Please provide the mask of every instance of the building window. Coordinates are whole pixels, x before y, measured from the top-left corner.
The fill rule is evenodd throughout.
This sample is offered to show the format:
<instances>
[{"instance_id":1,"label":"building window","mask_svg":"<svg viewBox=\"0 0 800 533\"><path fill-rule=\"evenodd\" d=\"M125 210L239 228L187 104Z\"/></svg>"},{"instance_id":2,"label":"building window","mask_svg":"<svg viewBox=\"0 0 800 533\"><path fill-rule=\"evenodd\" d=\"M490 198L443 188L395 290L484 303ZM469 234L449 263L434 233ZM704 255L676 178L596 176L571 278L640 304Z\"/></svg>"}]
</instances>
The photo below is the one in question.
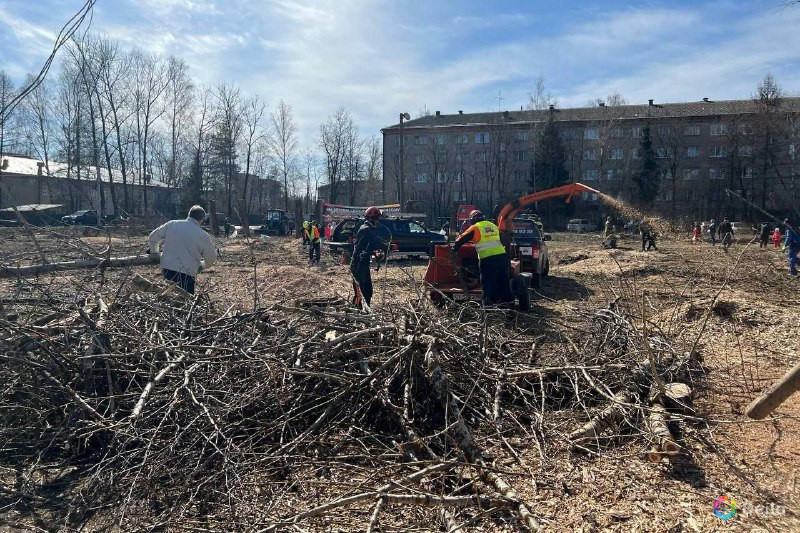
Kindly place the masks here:
<instances>
[{"instance_id":1,"label":"building window","mask_svg":"<svg viewBox=\"0 0 800 533\"><path fill-rule=\"evenodd\" d=\"M517 161L527 161L528 159L528 151L515 151L514 154L514 160Z\"/></svg>"},{"instance_id":2,"label":"building window","mask_svg":"<svg viewBox=\"0 0 800 533\"><path fill-rule=\"evenodd\" d=\"M398 148L401 144L402 137L400 136L398 136L394 138L394 145Z\"/></svg>"},{"instance_id":3,"label":"building window","mask_svg":"<svg viewBox=\"0 0 800 533\"><path fill-rule=\"evenodd\" d=\"M584 131L584 139L591 140L599 139L598 138L598 129L596 128L586 128Z\"/></svg>"},{"instance_id":4,"label":"building window","mask_svg":"<svg viewBox=\"0 0 800 533\"><path fill-rule=\"evenodd\" d=\"M688 169L684 169L683 174L683 178L686 180L691 180L698 179L699 177L699 169L695 168L692 168Z\"/></svg>"},{"instance_id":5,"label":"building window","mask_svg":"<svg viewBox=\"0 0 800 533\"><path fill-rule=\"evenodd\" d=\"M612 138L616 138L618 139L623 137L624 136L624 132L622 128L616 127L611 130L611 136Z\"/></svg>"},{"instance_id":6,"label":"building window","mask_svg":"<svg viewBox=\"0 0 800 533\"><path fill-rule=\"evenodd\" d=\"M605 179L609 180L613 180L617 177L616 176L615 170L611 169L608 169L606 172Z\"/></svg>"},{"instance_id":7,"label":"building window","mask_svg":"<svg viewBox=\"0 0 800 533\"><path fill-rule=\"evenodd\" d=\"M457 202L465 202L466 200L466 195L465 191L455 191L453 194L453 200Z\"/></svg>"},{"instance_id":8,"label":"building window","mask_svg":"<svg viewBox=\"0 0 800 533\"><path fill-rule=\"evenodd\" d=\"M589 150L585 150L584 153L584 159L587 160L596 160L597 158L597 150L591 149Z\"/></svg>"},{"instance_id":9,"label":"building window","mask_svg":"<svg viewBox=\"0 0 800 533\"><path fill-rule=\"evenodd\" d=\"M631 149L630 153L632 159L637 160L641 159L641 149L639 148L633 148L635 149Z\"/></svg>"},{"instance_id":10,"label":"building window","mask_svg":"<svg viewBox=\"0 0 800 533\"><path fill-rule=\"evenodd\" d=\"M425 164L426 160L425 155L417 155L416 154L415 159L416 164Z\"/></svg>"},{"instance_id":11,"label":"building window","mask_svg":"<svg viewBox=\"0 0 800 533\"><path fill-rule=\"evenodd\" d=\"M465 154L461 152L455 154L455 162L460 163L464 161L465 159Z\"/></svg>"},{"instance_id":12,"label":"building window","mask_svg":"<svg viewBox=\"0 0 800 533\"><path fill-rule=\"evenodd\" d=\"M712 146L710 150L710 154L709 154L711 158L722 158L727 157L727 148L724 146Z\"/></svg>"},{"instance_id":13,"label":"building window","mask_svg":"<svg viewBox=\"0 0 800 533\"><path fill-rule=\"evenodd\" d=\"M740 132L744 135L753 135L754 131L754 129L752 125L747 123L745 123L740 126Z\"/></svg>"},{"instance_id":14,"label":"building window","mask_svg":"<svg viewBox=\"0 0 800 533\"><path fill-rule=\"evenodd\" d=\"M428 137L426 136L416 136L414 137L415 143L415 145L426 145L428 141Z\"/></svg>"},{"instance_id":15,"label":"building window","mask_svg":"<svg viewBox=\"0 0 800 533\"><path fill-rule=\"evenodd\" d=\"M738 155L742 157L751 157L753 154L753 146L749 145L738 146Z\"/></svg>"},{"instance_id":16,"label":"building window","mask_svg":"<svg viewBox=\"0 0 800 533\"><path fill-rule=\"evenodd\" d=\"M564 129L560 131L559 130L559 135L562 139L567 140L569 140L575 138L575 131L570 129Z\"/></svg>"},{"instance_id":17,"label":"building window","mask_svg":"<svg viewBox=\"0 0 800 533\"><path fill-rule=\"evenodd\" d=\"M526 179L526 175L525 171L521 170L515 170L513 173L514 180L517 181L523 181Z\"/></svg>"},{"instance_id":18,"label":"building window","mask_svg":"<svg viewBox=\"0 0 800 533\"><path fill-rule=\"evenodd\" d=\"M475 154L475 161L478 162L486 162L487 160L487 156L486 152L479 152Z\"/></svg>"},{"instance_id":19,"label":"building window","mask_svg":"<svg viewBox=\"0 0 800 533\"><path fill-rule=\"evenodd\" d=\"M794 159L796 154L796 146L793 142L789 145L788 152L791 159Z\"/></svg>"},{"instance_id":20,"label":"building window","mask_svg":"<svg viewBox=\"0 0 800 533\"><path fill-rule=\"evenodd\" d=\"M656 149L656 157L659 159L665 159L669 157L669 152L668 148L664 147L660 147Z\"/></svg>"},{"instance_id":21,"label":"building window","mask_svg":"<svg viewBox=\"0 0 800 533\"><path fill-rule=\"evenodd\" d=\"M515 134L515 141L520 142L525 142L529 141L529 132L527 131L517 131Z\"/></svg>"},{"instance_id":22,"label":"building window","mask_svg":"<svg viewBox=\"0 0 800 533\"><path fill-rule=\"evenodd\" d=\"M661 125L659 126L658 127L658 134L663 136L672 134L672 127L668 125Z\"/></svg>"},{"instance_id":23,"label":"building window","mask_svg":"<svg viewBox=\"0 0 800 533\"><path fill-rule=\"evenodd\" d=\"M446 143L446 137L447 136L439 134L441 135L437 135L434 137L434 141L436 145L445 145Z\"/></svg>"},{"instance_id":24,"label":"building window","mask_svg":"<svg viewBox=\"0 0 800 533\"><path fill-rule=\"evenodd\" d=\"M713 168L709 168L709 179L714 180L723 180L728 178L728 169Z\"/></svg>"},{"instance_id":25,"label":"building window","mask_svg":"<svg viewBox=\"0 0 800 533\"><path fill-rule=\"evenodd\" d=\"M700 148L695 146L689 146L686 153L688 158L695 158L700 156Z\"/></svg>"},{"instance_id":26,"label":"building window","mask_svg":"<svg viewBox=\"0 0 800 533\"><path fill-rule=\"evenodd\" d=\"M478 144L488 144L489 142L489 133L487 132L480 132L475 134L475 143Z\"/></svg>"},{"instance_id":27,"label":"building window","mask_svg":"<svg viewBox=\"0 0 800 533\"><path fill-rule=\"evenodd\" d=\"M485 192L479 192L475 193L475 200L478 201L486 201L487 197L487 193Z\"/></svg>"},{"instance_id":28,"label":"building window","mask_svg":"<svg viewBox=\"0 0 800 533\"><path fill-rule=\"evenodd\" d=\"M444 183L446 180L446 173L443 171L438 171L437 174L437 182L440 183Z\"/></svg>"},{"instance_id":29,"label":"building window","mask_svg":"<svg viewBox=\"0 0 800 533\"><path fill-rule=\"evenodd\" d=\"M597 180L599 175L599 171L596 169L585 169L583 173L583 178L588 181L590 181Z\"/></svg>"},{"instance_id":30,"label":"building window","mask_svg":"<svg viewBox=\"0 0 800 533\"><path fill-rule=\"evenodd\" d=\"M684 135L691 136L699 136L700 134L700 125L688 125L684 127Z\"/></svg>"},{"instance_id":31,"label":"building window","mask_svg":"<svg viewBox=\"0 0 800 533\"><path fill-rule=\"evenodd\" d=\"M426 173L420 172L418 172L415 177L415 182L420 183L425 183L428 181Z\"/></svg>"},{"instance_id":32,"label":"building window","mask_svg":"<svg viewBox=\"0 0 800 533\"><path fill-rule=\"evenodd\" d=\"M624 149L620 148L616 148L611 150L610 159L613 160L622 160L624 157Z\"/></svg>"},{"instance_id":33,"label":"building window","mask_svg":"<svg viewBox=\"0 0 800 533\"><path fill-rule=\"evenodd\" d=\"M663 180L668 180L672 178L672 171L669 169L660 169L658 172L659 178Z\"/></svg>"},{"instance_id":34,"label":"building window","mask_svg":"<svg viewBox=\"0 0 800 533\"><path fill-rule=\"evenodd\" d=\"M727 124L721 123L711 124L710 131L711 135L717 136L724 135L728 134L729 129Z\"/></svg>"},{"instance_id":35,"label":"building window","mask_svg":"<svg viewBox=\"0 0 800 533\"><path fill-rule=\"evenodd\" d=\"M635 138L639 138L643 136L643 128L640 126L635 126L631 128L631 137Z\"/></svg>"},{"instance_id":36,"label":"building window","mask_svg":"<svg viewBox=\"0 0 800 533\"><path fill-rule=\"evenodd\" d=\"M460 183L463 182L463 171L459 171L454 175L454 179L452 180L456 183Z\"/></svg>"},{"instance_id":37,"label":"building window","mask_svg":"<svg viewBox=\"0 0 800 533\"><path fill-rule=\"evenodd\" d=\"M469 140L469 136L465 134L460 134L455 136L455 143L458 144L468 144Z\"/></svg>"},{"instance_id":38,"label":"building window","mask_svg":"<svg viewBox=\"0 0 800 533\"><path fill-rule=\"evenodd\" d=\"M753 168L751 167L743 167L741 170L741 178L746 179L752 179L753 177Z\"/></svg>"}]
</instances>

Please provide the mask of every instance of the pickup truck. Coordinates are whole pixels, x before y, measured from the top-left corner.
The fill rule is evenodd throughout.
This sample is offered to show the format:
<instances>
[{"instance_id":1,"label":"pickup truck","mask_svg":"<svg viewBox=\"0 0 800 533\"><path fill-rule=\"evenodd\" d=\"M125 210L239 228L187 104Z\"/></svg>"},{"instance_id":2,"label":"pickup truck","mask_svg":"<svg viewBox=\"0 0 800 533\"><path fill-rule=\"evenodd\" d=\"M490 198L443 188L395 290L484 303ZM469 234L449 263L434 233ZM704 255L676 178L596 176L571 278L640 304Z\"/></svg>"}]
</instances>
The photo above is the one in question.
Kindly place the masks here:
<instances>
[{"instance_id":1,"label":"pickup truck","mask_svg":"<svg viewBox=\"0 0 800 533\"><path fill-rule=\"evenodd\" d=\"M392 250L393 255L399 254L411 257L417 257L428 254L432 243L446 243L446 238L442 233L429 230L420 222L412 219L396 218L383 218L380 222L380 228L385 235L384 238L391 241L397 248ZM354 246L355 236L359 228L364 222L364 218L348 218L339 222L332 230L330 239L326 243L333 255L339 255L343 253L351 254Z\"/></svg>"}]
</instances>

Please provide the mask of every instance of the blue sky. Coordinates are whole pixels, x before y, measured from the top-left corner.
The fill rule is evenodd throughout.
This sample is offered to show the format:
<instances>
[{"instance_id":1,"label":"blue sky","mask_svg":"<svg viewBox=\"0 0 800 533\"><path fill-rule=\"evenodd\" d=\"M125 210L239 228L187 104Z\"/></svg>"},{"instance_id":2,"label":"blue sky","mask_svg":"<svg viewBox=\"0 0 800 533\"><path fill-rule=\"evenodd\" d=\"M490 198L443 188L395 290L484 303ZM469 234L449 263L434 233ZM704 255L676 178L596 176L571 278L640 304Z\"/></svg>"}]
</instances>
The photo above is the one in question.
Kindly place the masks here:
<instances>
[{"instance_id":1,"label":"blue sky","mask_svg":"<svg viewBox=\"0 0 800 533\"><path fill-rule=\"evenodd\" d=\"M489 1L385 0L97 0L92 27L131 46L184 58L200 83L235 82L247 93L257 93L273 105L283 98L293 106L304 146L315 142L321 122L340 105L351 111L364 135L376 135L402 111L417 115L421 109L474 112L501 108L516 109L525 104L538 76L543 76L548 89L562 106L580 106L618 90L630 102L739 98L748 98L763 75L770 71L789 93L800 91L800 8L781 9L781 0L656 0L637 2L570 0ZM39 69L58 27L78 9L83 0L0 0L0 65L19 83L27 72Z\"/></svg>"}]
</instances>

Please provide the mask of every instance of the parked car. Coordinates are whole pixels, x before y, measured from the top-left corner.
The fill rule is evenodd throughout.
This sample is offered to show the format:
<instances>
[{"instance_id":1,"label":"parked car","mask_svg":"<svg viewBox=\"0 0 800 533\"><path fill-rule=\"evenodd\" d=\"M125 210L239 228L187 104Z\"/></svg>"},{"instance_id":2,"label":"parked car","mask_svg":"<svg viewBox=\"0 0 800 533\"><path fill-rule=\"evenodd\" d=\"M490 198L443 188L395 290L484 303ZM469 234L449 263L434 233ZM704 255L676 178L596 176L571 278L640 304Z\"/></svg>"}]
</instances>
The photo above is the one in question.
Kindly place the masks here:
<instances>
[{"instance_id":1,"label":"parked car","mask_svg":"<svg viewBox=\"0 0 800 533\"><path fill-rule=\"evenodd\" d=\"M432 243L441 243L446 242L446 237L439 232L435 232L428 229L419 221L401 218L385 218L380 220L381 228L385 233L385 238L390 240L398 249L391 252L395 254L403 254L411 257L424 255L428 254ZM343 252L352 253L355 240L355 235L358 229L364 222L364 218L348 218L339 222L332 231L330 240L326 244L334 255L338 255Z\"/></svg>"},{"instance_id":2,"label":"parked car","mask_svg":"<svg viewBox=\"0 0 800 533\"><path fill-rule=\"evenodd\" d=\"M579 233L590 231L594 228L594 225L590 223L590 221L586 219L570 219L567 226L567 231Z\"/></svg>"},{"instance_id":3,"label":"parked car","mask_svg":"<svg viewBox=\"0 0 800 533\"><path fill-rule=\"evenodd\" d=\"M72 225L97 225L98 221L98 217L96 212L92 210L79 210L70 215L63 216L61 220L63 224Z\"/></svg>"},{"instance_id":4,"label":"parked car","mask_svg":"<svg viewBox=\"0 0 800 533\"><path fill-rule=\"evenodd\" d=\"M542 277L549 275L549 257L546 239L538 225L534 220L524 219L517 219L513 221L512 232L512 247L516 245L521 265L521 272L528 272L532 274L532 286L536 288L541 287Z\"/></svg>"}]
</instances>

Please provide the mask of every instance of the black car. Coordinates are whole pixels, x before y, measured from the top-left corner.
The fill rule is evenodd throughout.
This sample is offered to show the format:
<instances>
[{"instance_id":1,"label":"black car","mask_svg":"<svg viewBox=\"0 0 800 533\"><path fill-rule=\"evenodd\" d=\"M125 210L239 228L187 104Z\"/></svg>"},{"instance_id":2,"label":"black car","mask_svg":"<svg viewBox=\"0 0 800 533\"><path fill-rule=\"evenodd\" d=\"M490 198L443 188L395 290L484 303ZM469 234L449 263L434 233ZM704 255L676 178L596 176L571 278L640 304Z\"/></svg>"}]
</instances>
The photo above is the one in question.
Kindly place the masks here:
<instances>
[{"instance_id":1,"label":"black car","mask_svg":"<svg viewBox=\"0 0 800 533\"><path fill-rule=\"evenodd\" d=\"M548 275L550 266L547 246L543 235L538 225L534 220L522 219L513 220L512 240L511 244L512 252L520 259L522 272L528 272L532 274L532 287L541 287L542 278Z\"/></svg>"},{"instance_id":2,"label":"black car","mask_svg":"<svg viewBox=\"0 0 800 533\"><path fill-rule=\"evenodd\" d=\"M428 255L432 243L443 243L447 240L443 234L429 230L420 222L411 219L397 218L383 218L380 222L380 228L384 234L383 237L398 248L391 253L412 256ZM327 244L334 255L338 255L343 252L352 253L357 230L364 222L364 218L349 218L343 220L336 225L331 233L331 237Z\"/></svg>"},{"instance_id":3,"label":"black car","mask_svg":"<svg viewBox=\"0 0 800 533\"><path fill-rule=\"evenodd\" d=\"M79 210L72 214L62 217L61 222L68 225L97 225L98 221L98 217L96 212L92 210Z\"/></svg>"}]
</instances>

